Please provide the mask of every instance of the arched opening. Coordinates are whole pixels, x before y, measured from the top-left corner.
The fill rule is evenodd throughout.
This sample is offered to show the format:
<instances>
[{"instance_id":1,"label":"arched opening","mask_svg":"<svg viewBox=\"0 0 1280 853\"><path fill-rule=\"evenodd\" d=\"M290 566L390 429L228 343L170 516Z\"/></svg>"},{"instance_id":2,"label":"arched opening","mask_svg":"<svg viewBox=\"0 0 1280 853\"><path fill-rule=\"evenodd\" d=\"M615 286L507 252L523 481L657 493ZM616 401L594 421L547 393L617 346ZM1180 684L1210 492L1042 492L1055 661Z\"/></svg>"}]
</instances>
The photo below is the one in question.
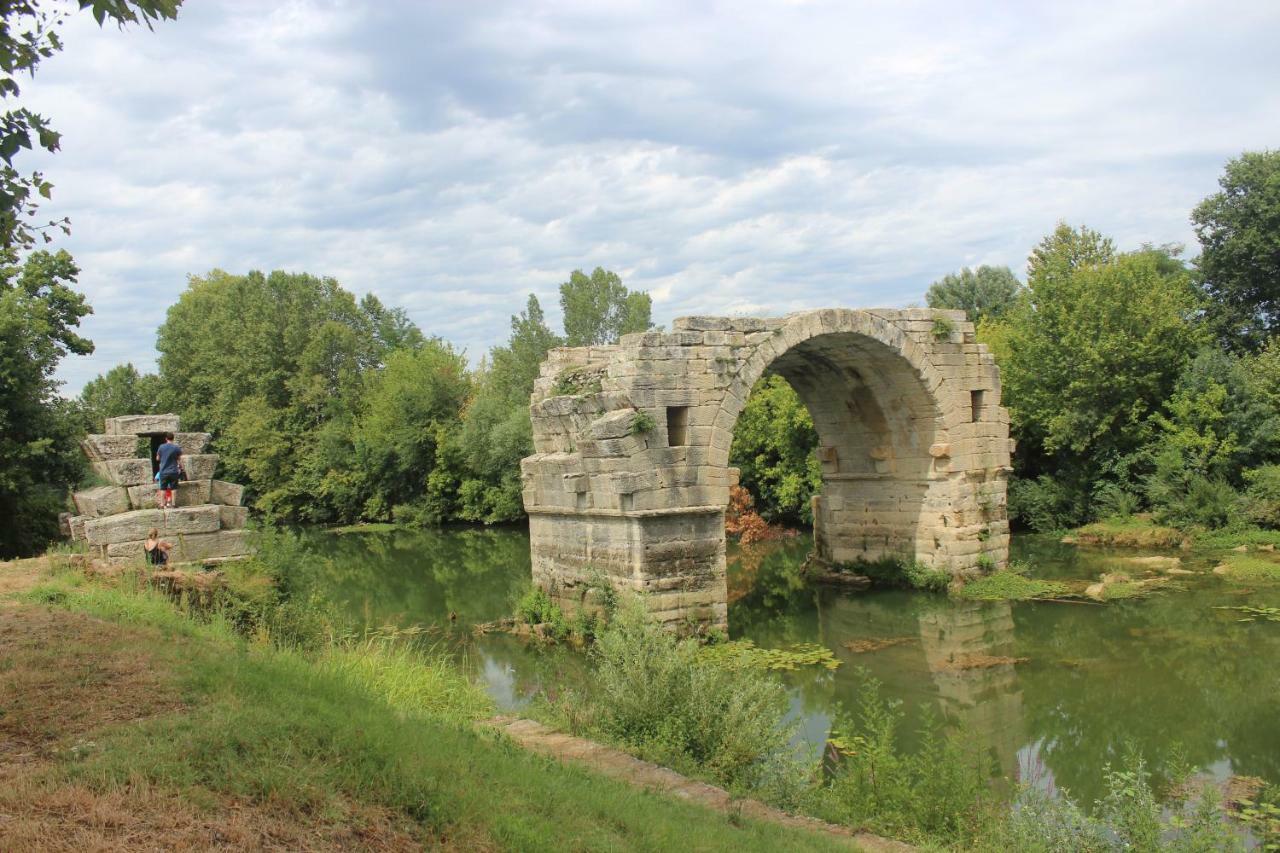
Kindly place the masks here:
<instances>
[{"instance_id":1,"label":"arched opening","mask_svg":"<svg viewBox=\"0 0 1280 853\"><path fill-rule=\"evenodd\" d=\"M903 355L875 338L854 332L830 332L803 339L766 363L755 365L764 381L775 376L785 380L810 415L816 435L815 455L821 483L811 503L814 544L819 558L832 563L878 562L884 560L920 560L931 564L937 549L932 533L935 526L923 520L931 485L941 477L930 450L946 439L941 413L923 378ZM736 426L741 407L732 396L724 402ZM748 476L749 486L761 489L759 478ZM780 399L776 385L762 389ZM793 504L795 495L786 494L779 498ZM794 460L789 465L793 480L796 475ZM794 492L795 482L783 487Z\"/></svg>"}]
</instances>

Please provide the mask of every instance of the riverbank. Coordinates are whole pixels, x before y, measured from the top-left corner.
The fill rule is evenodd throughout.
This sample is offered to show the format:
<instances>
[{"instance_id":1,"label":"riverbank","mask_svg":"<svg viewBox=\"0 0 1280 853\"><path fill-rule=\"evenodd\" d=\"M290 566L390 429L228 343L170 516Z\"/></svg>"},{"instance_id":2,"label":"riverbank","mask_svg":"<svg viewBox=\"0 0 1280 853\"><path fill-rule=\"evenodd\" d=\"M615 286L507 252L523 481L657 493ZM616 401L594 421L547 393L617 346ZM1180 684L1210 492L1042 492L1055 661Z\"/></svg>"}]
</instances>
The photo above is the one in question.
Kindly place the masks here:
<instances>
[{"instance_id":1,"label":"riverbank","mask_svg":"<svg viewBox=\"0 0 1280 853\"><path fill-rule=\"evenodd\" d=\"M310 654L242 637L221 617L193 621L156 592L91 584L78 574L52 571L47 561L0 564L3 617L0 635L0 735L0 847L15 849L155 848L464 849L665 849L679 847L710 850L848 849L840 840L680 802L513 748L510 739L474 730L471 723L489 713L488 700L450 667L434 666L429 653L419 662L398 652L349 648Z\"/></svg>"}]
</instances>

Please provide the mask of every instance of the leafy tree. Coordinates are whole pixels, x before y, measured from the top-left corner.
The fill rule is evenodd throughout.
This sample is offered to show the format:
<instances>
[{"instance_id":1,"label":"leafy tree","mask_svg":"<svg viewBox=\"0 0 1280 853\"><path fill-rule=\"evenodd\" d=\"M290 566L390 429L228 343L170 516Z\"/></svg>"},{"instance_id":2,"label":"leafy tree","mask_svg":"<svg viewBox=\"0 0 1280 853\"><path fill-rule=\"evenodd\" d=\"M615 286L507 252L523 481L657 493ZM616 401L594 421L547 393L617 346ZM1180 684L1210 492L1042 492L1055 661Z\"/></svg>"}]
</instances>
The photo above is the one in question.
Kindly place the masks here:
<instances>
[{"instance_id":1,"label":"leafy tree","mask_svg":"<svg viewBox=\"0 0 1280 853\"><path fill-rule=\"evenodd\" d=\"M354 443L358 470L367 481L365 490L369 497L362 513L367 518L389 518L393 506L414 504L426 493L431 473L435 467L441 438L456 423L472 388L464 357L437 337L414 349L402 349L392 353L385 368L371 382L364 413L357 424ZM443 514L431 520L445 520Z\"/></svg>"},{"instance_id":2,"label":"leafy tree","mask_svg":"<svg viewBox=\"0 0 1280 853\"><path fill-rule=\"evenodd\" d=\"M423 339L401 312L385 310L377 300L367 298L360 304L333 279L280 272L237 276L216 270L203 277L194 277L157 332L165 407L181 414L187 427L212 431L227 474L249 486L259 509L271 517L293 521L324 522L356 520L366 502L365 480L354 466L354 436L368 382L398 347L413 347Z\"/></svg>"},{"instance_id":3,"label":"leafy tree","mask_svg":"<svg viewBox=\"0 0 1280 853\"><path fill-rule=\"evenodd\" d=\"M633 292L624 287L618 274L597 267L589 277L580 270L573 271L568 281L560 284L560 298L568 346L583 346L615 343L620 335L650 329L652 298L645 292Z\"/></svg>"},{"instance_id":4,"label":"leafy tree","mask_svg":"<svg viewBox=\"0 0 1280 853\"><path fill-rule=\"evenodd\" d=\"M925 297L929 308L966 310L967 318L976 324L983 318L999 319L1012 307L1022 289L1022 284L1008 267L995 267L983 265L974 270L966 267L957 274L950 274L932 284Z\"/></svg>"},{"instance_id":5,"label":"leafy tree","mask_svg":"<svg viewBox=\"0 0 1280 853\"><path fill-rule=\"evenodd\" d=\"M17 170L13 161L20 151L37 145L50 152L57 152L61 135L54 131L46 118L24 107L14 107L0 116L0 238L0 248L29 247L39 234L47 242L51 240L49 230L57 226L69 234L69 220L63 219L36 226L27 221L39 213L38 197L51 198L52 186L39 171L26 176ZM63 10L40 0L6 0L0 7L0 97L11 100L21 95L17 79L23 73L34 75L39 63L64 49L56 30L66 16ZM77 0L80 11L89 8L100 26L110 19L120 25L142 23L150 28L155 21L175 18L181 0Z\"/></svg>"},{"instance_id":6,"label":"leafy tree","mask_svg":"<svg viewBox=\"0 0 1280 853\"><path fill-rule=\"evenodd\" d=\"M101 432L105 419L122 415L152 413L157 411L161 392L159 376L152 374L140 374L130 362L114 367L87 383L80 394L78 401L85 429L89 432Z\"/></svg>"},{"instance_id":7,"label":"leafy tree","mask_svg":"<svg viewBox=\"0 0 1280 853\"><path fill-rule=\"evenodd\" d=\"M1021 481L1011 492L1011 509L1034 504L1041 525L1068 526L1087 519L1095 490L1107 482L1132 483L1150 461L1143 451L1153 431L1152 416L1167 399L1183 369L1198 348L1202 337L1192 320L1199 305L1187 271L1167 248L1149 248L1117 255L1110 240L1093 231L1060 225L1030 256L1027 293L1001 322L983 323L983 338L994 342L1002 370L1004 396L1019 443L1017 466Z\"/></svg>"},{"instance_id":8,"label":"leafy tree","mask_svg":"<svg viewBox=\"0 0 1280 853\"><path fill-rule=\"evenodd\" d=\"M1209 299L1208 312L1223 342L1235 350L1256 351L1280 331L1280 150L1245 153L1228 163L1219 182L1222 190L1206 198L1194 209L1191 218L1203 251L1196 263L1201 287Z\"/></svg>"},{"instance_id":9,"label":"leafy tree","mask_svg":"<svg viewBox=\"0 0 1280 853\"><path fill-rule=\"evenodd\" d=\"M757 509L765 519L777 523L812 524L811 496L821 490L821 470L815 454L818 440L810 414L791 386L781 376L770 376L757 382L735 426L730 453L731 465L740 468L741 484L755 499Z\"/></svg>"},{"instance_id":10,"label":"leafy tree","mask_svg":"<svg viewBox=\"0 0 1280 853\"><path fill-rule=\"evenodd\" d=\"M34 252L20 267L12 250L0 254L0 518L0 558L31 554L57 536L57 513L65 507L67 490L81 479L85 466L77 441L81 430L72 405L58 398L53 374L59 361L68 353L87 354L94 350L91 342L75 333L81 318L92 312L81 294L71 288L80 272L68 252Z\"/></svg>"}]
</instances>

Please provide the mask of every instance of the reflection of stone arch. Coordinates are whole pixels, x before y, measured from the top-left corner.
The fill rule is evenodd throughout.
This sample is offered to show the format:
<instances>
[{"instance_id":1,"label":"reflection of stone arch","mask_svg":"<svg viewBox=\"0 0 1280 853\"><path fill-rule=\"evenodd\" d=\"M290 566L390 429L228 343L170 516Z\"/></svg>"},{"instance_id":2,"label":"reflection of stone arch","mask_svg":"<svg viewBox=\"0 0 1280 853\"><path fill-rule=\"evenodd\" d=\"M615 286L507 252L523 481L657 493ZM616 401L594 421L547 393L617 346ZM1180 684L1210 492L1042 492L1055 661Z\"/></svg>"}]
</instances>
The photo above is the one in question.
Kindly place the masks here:
<instances>
[{"instance_id":1,"label":"reflection of stone arch","mask_svg":"<svg viewBox=\"0 0 1280 853\"><path fill-rule=\"evenodd\" d=\"M649 591L653 608L669 621L725 622L723 511L737 472L727 466L733 428L755 382L770 371L789 380L813 416L819 435L824 490L815 500L815 538L820 556L836 561L873 560L891 556L919 560L955 573L974 569L984 553L997 566L1006 560L1005 480L1009 462L1008 417L999 404L998 371L960 312L827 309L772 319L689 317L676 320L673 332L626 335L618 346L554 349L543 366L531 403L536 453L522 463L525 505L530 515L534 578L562 599L576 600L589 573L602 571L616 584Z\"/></svg>"}]
</instances>

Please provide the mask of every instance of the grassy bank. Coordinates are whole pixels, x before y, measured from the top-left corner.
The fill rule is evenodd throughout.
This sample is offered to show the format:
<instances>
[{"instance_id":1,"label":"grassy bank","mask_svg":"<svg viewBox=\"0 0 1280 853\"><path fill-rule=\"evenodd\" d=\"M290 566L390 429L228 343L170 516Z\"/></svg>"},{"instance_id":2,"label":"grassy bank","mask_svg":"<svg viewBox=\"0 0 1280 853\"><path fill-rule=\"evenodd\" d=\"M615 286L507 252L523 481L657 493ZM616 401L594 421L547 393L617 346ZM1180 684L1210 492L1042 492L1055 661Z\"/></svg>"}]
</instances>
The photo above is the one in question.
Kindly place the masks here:
<instances>
[{"instance_id":1,"label":"grassy bank","mask_svg":"<svg viewBox=\"0 0 1280 853\"><path fill-rule=\"evenodd\" d=\"M469 724L489 711L488 702L454 664L390 637L330 643L308 651L277 643L261 624L251 640L220 612L192 619L164 596L124 583L106 587L69 571L45 580L6 609L6 622L20 619L47 642L9 642L0 650L6 709L0 728L46 760L18 767L0 805L13 819L0 824L3 846L63 837L67 847L79 840L111 845L133 837L170 847L176 837L142 831L154 809L179 803L185 826L225 827L232 835L210 847L269 846L406 849L427 845L476 849L831 849L835 842L812 834L722 816L527 754L498 737L479 733ZM49 820L47 805L76 800L115 804L117 824L96 827L97 839ZM68 709L82 704L87 692L112 709L67 727ZM130 679L119 679L113 661L145 661ZM64 670L48 664L66 656L82 661Z\"/></svg>"},{"instance_id":2,"label":"grassy bank","mask_svg":"<svg viewBox=\"0 0 1280 853\"><path fill-rule=\"evenodd\" d=\"M1100 520L1071 531L1065 539L1078 544L1155 550L1187 548L1206 549L1230 549L1239 547L1280 546L1280 530L1246 526L1213 530L1201 528L1180 529L1157 524L1149 517L1141 515Z\"/></svg>"}]
</instances>

